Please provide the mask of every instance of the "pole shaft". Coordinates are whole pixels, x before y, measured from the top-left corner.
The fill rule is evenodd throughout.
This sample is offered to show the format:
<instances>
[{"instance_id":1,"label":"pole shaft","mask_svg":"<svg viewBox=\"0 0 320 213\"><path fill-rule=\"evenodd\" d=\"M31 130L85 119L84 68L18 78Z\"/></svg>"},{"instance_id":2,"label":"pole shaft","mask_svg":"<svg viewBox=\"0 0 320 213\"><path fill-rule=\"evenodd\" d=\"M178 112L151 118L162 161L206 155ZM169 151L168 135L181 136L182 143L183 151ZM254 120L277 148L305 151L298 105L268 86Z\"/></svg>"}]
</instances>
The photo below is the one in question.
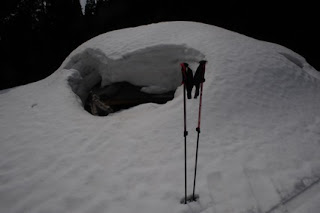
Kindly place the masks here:
<instances>
[{"instance_id":1,"label":"pole shaft","mask_svg":"<svg viewBox=\"0 0 320 213\"><path fill-rule=\"evenodd\" d=\"M196 182L197 168L198 152L199 138L199 134L200 134L198 131L197 138L196 152L195 163L195 169L194 176L193 191L193 200L195 200L195 190Z\"/></svg>"},{"instance_id":2,"label":"pole shaft","mask_svg":"<svg viewBox=\"0 0 320 213\"><path fill-rule=\"evenodd\" d=\"M199 108L198 117L198 126L200 132L201 119L201 115L202 101L203 87L203 83L201 83L200 94Z\"/></svg>"},{"instance_id":3,"label":"pole shaft","mask_svg":"<svg viewBox=\"0 0 320 213\"><path fill-rule=\"evenodd\" d=\"M197 129L196 129L198 133L197 136L196 154L195 161L195 168L194 175L193 192L193 200L195 200L195 189L196 183L197 167L198 155L199 139L200 133L201 117L201 113L202 101L203 87L203 83L201 83L200 96L199 106L198 121L198 125Z\"/></svg>"},{"instance_id":4,"label":"pole shaft","mask_svg":"<svg viewBox=\"0 0 320 213\"><path fill-rule=\"evenodd\" d=\"M187 123L186 118L186 89L185 82L183 87L184 93L184 160L185 166L184 164L185 170L185 205L187 202L187 148L186 144L187 140L186 141L187 135L187 126L186 121Z\"/></svg>"}]
</instances>

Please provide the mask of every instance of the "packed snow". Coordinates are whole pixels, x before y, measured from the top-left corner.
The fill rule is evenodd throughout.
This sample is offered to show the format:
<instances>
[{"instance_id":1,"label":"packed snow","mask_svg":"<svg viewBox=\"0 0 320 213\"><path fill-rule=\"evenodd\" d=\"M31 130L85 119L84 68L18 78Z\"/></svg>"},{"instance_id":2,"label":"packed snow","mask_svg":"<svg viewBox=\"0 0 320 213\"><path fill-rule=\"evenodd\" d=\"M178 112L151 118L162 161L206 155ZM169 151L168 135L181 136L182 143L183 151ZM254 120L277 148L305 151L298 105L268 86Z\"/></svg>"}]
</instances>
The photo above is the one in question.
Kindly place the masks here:
<instances>
[{"instance_id":1,"label":"packed snow","mask_svg":"<svg viewBox=\"0 0 320 213\"><path fill-rule=\"evenodd\" d=\"M314 213L319 212L320 182L320 74L302 56L280 45L258 40L214 26L192 22L165 22L115 31L100 35L82 44L69 55L58 70L47 78L35 83L0 91L0 212L13 213L76 212L87 213L139 213L143 212L162 213L269 213L273 212ZM183 93L181 82L180 63L187 62L194 71L201 59L207 60L203 99L196 193L200 195L200 200L184 205L179 202L184 195L183 102ZM176 89L174 99L163 105L150 103L141 105L103 117L93 116L84 110L83 103L92 87L101 81L101 86L122 81L126 81L135 85L143 86L143 92L160 93ZM198 108L198 99L187 100L188 138L188 195L192 192Z\"/></svg>"}]
</instances>

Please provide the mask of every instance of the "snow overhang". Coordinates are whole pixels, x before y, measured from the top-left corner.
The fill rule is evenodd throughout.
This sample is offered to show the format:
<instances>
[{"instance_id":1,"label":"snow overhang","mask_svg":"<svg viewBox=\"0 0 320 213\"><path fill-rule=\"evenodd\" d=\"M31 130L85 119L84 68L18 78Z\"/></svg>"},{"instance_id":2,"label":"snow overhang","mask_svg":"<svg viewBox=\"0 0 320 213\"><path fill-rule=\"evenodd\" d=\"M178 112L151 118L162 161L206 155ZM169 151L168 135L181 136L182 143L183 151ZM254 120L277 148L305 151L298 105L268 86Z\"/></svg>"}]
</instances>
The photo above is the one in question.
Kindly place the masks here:
<instances>
[{"instance_id":1,"label":"snow overhang","mask_svg":"<svg viewBox=\"0 0 320 213\"><path fill-rule=\"evenodd\" d=\"M180 63L185 62L190 64L195 63L205 58L204 54L197 50L184 45L168 44L162 44L144 48L115 57L106 55L102 51L98 49L87 48L83 51L73 56L63 69L74 71L68 80L73 92L79 96L84 104L89 92L97 83L101 82L101 87L118 82L128 82L134 85L142 87L142 91L147 93L154 94L163 93L174 90L181 84L181 78Z\"/></svg>"}]
</instances>

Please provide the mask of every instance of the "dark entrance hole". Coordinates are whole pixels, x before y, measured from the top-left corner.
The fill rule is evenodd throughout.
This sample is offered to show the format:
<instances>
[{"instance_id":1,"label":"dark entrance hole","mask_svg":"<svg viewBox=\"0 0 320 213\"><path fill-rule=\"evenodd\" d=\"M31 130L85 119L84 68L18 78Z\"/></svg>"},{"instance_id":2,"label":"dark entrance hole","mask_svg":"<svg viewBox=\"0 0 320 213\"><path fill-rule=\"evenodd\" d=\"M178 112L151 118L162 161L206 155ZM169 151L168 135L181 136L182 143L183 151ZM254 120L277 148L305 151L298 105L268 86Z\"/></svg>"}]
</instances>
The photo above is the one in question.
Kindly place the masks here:
<instances>
[{"instance_id":1,"label":"dark entrance hole","mask_svg":"<svg viewBox=\"0 0 320 213\"><path fill-rule=\"evenodd\" d=\"M89 94L84 104L85 110L94 115L102 116L106 116L111 113L112 113L135 106L146 103L152 103L163 104L173 99L175 91L172 91L161 94L150 94L141 92L141 86L136 86L131 84L127 82L117 82L102 88L100 87L101 83L100 82L92 88L89 92Z\"/></svg>"}]
</instances>

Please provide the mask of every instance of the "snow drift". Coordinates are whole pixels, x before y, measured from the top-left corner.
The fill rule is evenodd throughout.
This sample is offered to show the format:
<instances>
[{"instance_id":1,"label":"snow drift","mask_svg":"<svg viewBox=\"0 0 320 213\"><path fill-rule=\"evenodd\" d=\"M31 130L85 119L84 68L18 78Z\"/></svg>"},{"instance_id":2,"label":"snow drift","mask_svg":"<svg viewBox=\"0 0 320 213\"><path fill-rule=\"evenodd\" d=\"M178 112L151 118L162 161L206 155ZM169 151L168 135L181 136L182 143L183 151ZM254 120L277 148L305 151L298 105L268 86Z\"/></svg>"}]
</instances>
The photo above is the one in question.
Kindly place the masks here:
<instances>
[{"instance_id":1,"label":"snow drift","mask_svg":"<svg viewBox=\"0 0 320 213\"><path fill-rule=\"evenodd\" d=\"M320 166L320 125L319 108L320 80L319 73L298 54L282 46L258 40L213 26L190 22L167 22L114 31L101 35L86 42L73 51L54 74L39 82L2 91L0 95L0 212L7 212L162 212L215 212L219 213L246 212L314 212L318 209ZM183 121L182 92L179 63L188 62L194 71L198 61L205 58L208 62L204 87L202 129L200 138L197 192L200 196L199 202L182 205L178 202L184 194L183 169ZM92 116L83 109L82 104L89 89L99 81L104 85L124 81L144 87L144 92L157 93L177 88L174 99L163 105L144 104L104 118ZM196 125L198 102L194 99L187 102L189 132L188 141L188 176L190 180L193 175L194 154L196 134L192 132ZM190 182L188 190L192 190Z\"/></svg>"}]
</instances>

